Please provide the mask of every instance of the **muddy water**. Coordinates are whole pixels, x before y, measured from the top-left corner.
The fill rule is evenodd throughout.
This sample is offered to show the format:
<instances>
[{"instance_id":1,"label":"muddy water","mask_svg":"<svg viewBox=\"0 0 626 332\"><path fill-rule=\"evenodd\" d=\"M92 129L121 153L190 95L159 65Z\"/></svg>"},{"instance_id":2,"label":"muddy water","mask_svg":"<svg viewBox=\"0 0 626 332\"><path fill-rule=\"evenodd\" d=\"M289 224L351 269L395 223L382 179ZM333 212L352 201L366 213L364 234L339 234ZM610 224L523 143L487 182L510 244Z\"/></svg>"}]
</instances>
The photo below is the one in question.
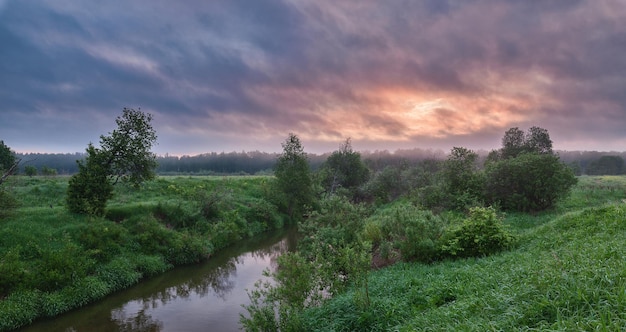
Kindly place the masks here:
<instances>
[{"instance_id":1,"label":"muddy water","mask_svg":"<svg viewBox=\"0 0 626 332\"><path fill-rule=\"evenodd\" d=\"M18 331L22 332L43 331L166 331L240 331L239 315L246 312L241 304L248 304L249 300L246 289L253 289L256 281L263 278L262 273L265 268L275 269L277 257L282 253L295 248L296 237L294 230L270 233L226 249L215 255L202 264L180 267L156 277L146 280L127 290L111 295L96 303L49 320L39 321Z\"/></svg>"}]
</instances>

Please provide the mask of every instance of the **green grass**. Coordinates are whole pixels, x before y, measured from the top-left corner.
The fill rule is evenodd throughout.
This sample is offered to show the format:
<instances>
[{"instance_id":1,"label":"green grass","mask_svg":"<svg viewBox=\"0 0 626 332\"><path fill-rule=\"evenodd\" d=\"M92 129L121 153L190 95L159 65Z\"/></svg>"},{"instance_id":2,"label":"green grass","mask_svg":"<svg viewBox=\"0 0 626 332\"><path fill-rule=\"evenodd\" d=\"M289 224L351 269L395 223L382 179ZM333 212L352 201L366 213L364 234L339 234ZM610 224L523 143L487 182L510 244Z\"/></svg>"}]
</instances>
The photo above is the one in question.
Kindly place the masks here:
<instances>
[{"instance_id":1,"label":"green grass","mask_svg":"<svg viewBox=\"0 0 626 332\"><path fill-rule=\"evenodd\" d=\"M355 290L349 291L332 299L323 306L307 310L302 317L306 330L317 331L577 331L626 331L626 225L626 177L582 177L568 199L553 210L536 215L508 214L505 221L519 238L518 246L512 250L484 258L446 261L429 265L416 263L401 263L369 274L370 307L365 308L355 304Z\"/></svg>"},{"instance_id":2,"label":"green grass","mask_svg":"<svg viewBox=\"0 0 626 332\"><path fill-rule=\"evenodd\" d=\"M108 202L106 218L70 214L64 206L69 177L36 177L14 176L4 185L19 204L16 209L0 220L0 331L12 329L29 323L38 318L54 316L93 301L178 265L197 262L208 257L214 252L228 245L267 230L282 227L284 220L270 200L269 190L271 177L160 177L143 185L138 189L122 184L115 187L114 197ZM207 203L210 207L205 214L202 209Z\"/></svg>"}]
</instances>

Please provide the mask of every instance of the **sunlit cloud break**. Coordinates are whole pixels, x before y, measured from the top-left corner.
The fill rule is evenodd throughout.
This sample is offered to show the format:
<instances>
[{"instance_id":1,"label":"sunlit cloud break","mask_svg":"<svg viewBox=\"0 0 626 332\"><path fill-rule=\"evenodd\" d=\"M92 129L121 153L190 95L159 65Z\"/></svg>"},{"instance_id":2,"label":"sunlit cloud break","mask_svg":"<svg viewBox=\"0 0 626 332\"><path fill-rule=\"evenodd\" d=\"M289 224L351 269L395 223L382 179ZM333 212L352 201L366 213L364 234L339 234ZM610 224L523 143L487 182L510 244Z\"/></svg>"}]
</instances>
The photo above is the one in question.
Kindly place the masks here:
<instances>
[{"instance_id":1,"label":"sunlit cloud break","mask_svg":"<svg viewBox=\"0 0 626 332\"><path fill-rule=\"evenodd\" d=\"M114 120L124 106L152 112L159 139L157 153L192 154L213 151L253 150L276 151L289 132L298 134L307 148L316 152L330 151L350 136L356 149L445 148L460 146L477 149L497 148L507 128L538 126L548 129L558 150L626 150L626 60L623 56L626 46L626 8L620 0L572 1L454 1L436 0L401 3L373 1L346 2L289 0L279 1L189 1L182 3L163 1L109 1L96 5L86 2L0 0L0 138L17 151L78 152L114 127Z\"/></svg>"}]
</instances>

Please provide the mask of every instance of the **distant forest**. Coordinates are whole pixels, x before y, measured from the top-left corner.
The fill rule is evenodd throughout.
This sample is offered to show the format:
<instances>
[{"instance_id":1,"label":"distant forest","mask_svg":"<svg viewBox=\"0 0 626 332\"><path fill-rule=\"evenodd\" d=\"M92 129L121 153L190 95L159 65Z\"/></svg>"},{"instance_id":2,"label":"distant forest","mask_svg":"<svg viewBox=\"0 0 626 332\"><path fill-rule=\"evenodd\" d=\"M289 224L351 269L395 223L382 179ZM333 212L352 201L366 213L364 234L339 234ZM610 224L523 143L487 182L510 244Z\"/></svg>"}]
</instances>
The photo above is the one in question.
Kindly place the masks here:
<instances>
[{"instance_id":1,"label":"distant forest","mask_svg":"<svg viewBox=\"0 0 626 332\"><path fill-rule=\"evenodd\" d=\"M216 175L271 174L277 158L279 154L255 151L251 152L241 152L217 153L213 152L191 156L157 156L159 165L156 172L161 175ZM615 175L626 174L626 167L624 161L626 157L626 152L568 151L558 151L561 160L572 167L577 175ZM375 172L380 171L388 166L414 165L427 160L444 160L448 154L442 150L422 149L415 148L390 152L386 150L380 151L360 151L363 160L370 169ZM76 173L78 169L76 161L85 157L84 153L53 154L39 153L20 154L16 156L22 160L20 170L23 175L26 166L35 167L40 175L70 175ZM324 154L308 154L310 166L314 170L318 169L331 153ZM489 151L476 151L481 157L486 157Z\"/></svg>"}]
</instances>

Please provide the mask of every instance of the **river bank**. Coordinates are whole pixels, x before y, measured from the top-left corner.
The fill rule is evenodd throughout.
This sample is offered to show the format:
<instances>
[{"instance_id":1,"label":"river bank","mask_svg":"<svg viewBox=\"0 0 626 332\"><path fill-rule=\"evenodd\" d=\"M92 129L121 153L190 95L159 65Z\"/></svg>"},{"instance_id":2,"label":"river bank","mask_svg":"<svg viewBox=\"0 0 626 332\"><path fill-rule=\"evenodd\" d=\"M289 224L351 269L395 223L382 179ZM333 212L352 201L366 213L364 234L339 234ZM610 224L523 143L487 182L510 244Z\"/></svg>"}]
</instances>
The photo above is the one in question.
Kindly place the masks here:
<instances>
[{"instance_id":1,"label":"river bank","mask_svg":"<svg viewBox=\"0 0 626 332\"><path fill-rule=\"evenodd\" d=\"M206 261L200 263L178 267L159 275L143 281L127 289L110 295L101 300L84 307L50 319L43 320L17 330L17 332L58 331L94 332L127 331L205 331L209 329L217 331L240 331L239 315L245 311L241 306L250 302L246 290L251 289L258 280L266 280L262 274L265 269L274 270L278 256L285 252L295 250L295 228L267 232L223 249Z\"/></svg>"},{"instance_id":2,"label":"river bank","mask_svg":"<svg viewBox=\"0 0 626 332\"><path fill-rule=\"evenodd\" d=\"M64 196L68 179L61 177L13 177L9 185L20 205L15 211L0 222L0 318L0 331L11 330L39 319L52 317L88 304L136 284L142 280L160 275L176 266L198 263L211 257L228 246L259 234L285 226L283 218L267 197L270 177L162 177L145 185L139 190L119 185L103 219L69 214L64 207Z\"/></svg>"}]
</instances>

